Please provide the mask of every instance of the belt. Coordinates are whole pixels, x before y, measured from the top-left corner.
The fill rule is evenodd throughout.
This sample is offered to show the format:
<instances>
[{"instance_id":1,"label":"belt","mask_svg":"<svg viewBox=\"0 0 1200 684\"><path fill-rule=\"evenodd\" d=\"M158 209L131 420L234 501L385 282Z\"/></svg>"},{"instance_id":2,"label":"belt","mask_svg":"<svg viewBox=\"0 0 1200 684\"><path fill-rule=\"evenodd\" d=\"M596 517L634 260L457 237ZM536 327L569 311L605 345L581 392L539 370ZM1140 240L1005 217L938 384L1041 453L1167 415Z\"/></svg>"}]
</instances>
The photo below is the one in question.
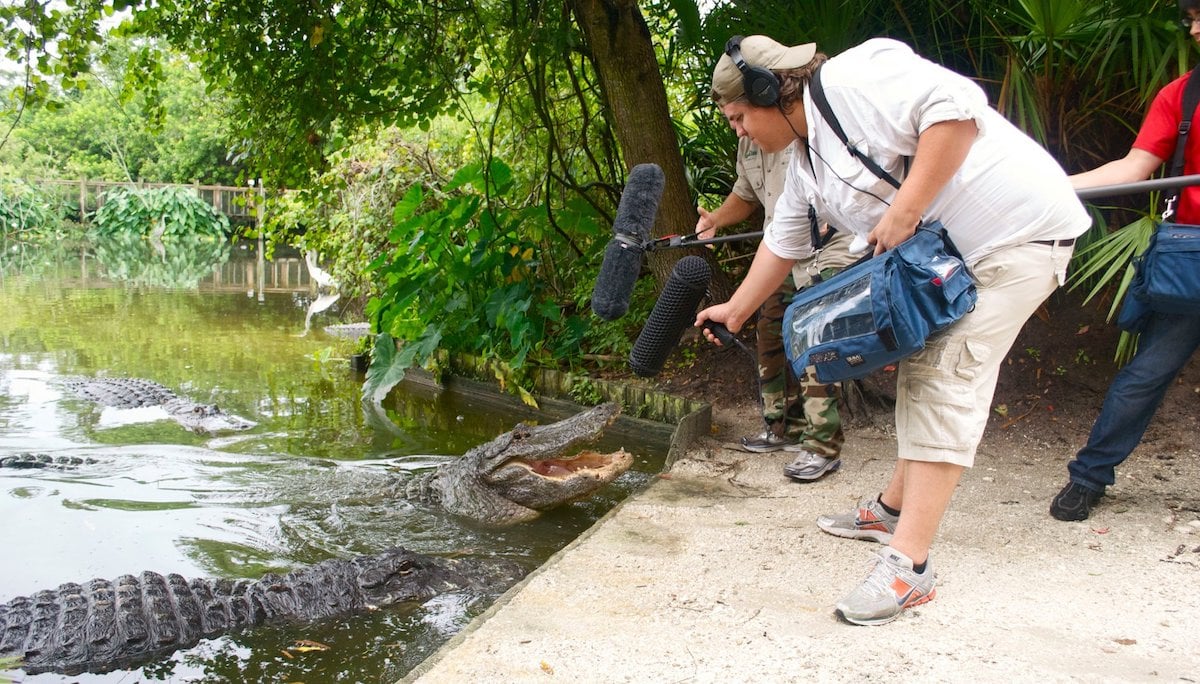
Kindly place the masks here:
<instances>
[{"instance_id":1,"label":"belt","mask_svg":"<svg viewBox=\"0 0 1200 684\"><path fill-rule=\"evenodd\" d=\"M1036 244L1052 246L1067 247L1073 246L1075 242L1075 238L1069 238L1071 239L1049 240L1036 240L1031 243Z\"/></svg>"}]
</instances>

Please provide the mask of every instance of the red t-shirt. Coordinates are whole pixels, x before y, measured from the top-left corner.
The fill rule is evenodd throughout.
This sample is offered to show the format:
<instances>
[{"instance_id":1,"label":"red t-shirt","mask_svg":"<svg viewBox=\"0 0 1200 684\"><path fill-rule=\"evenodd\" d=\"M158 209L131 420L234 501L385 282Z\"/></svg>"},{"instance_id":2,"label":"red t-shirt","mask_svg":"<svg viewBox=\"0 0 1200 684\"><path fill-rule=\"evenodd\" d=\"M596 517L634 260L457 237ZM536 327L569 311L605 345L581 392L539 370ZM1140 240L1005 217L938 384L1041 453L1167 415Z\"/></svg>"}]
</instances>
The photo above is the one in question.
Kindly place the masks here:
<instances>
[{"instance_id":1,"label":"red t-shirt","mask_svg":"<svg viewBox=\"0 0 1200 684\"><path fill-rule=\"evenodd\" d=\"M1164 160L1169 174L1175 149L1181 117L1183 89L1190 74L1186 74L1162 88L1154 99L1132 147L1146 151ZM1200 225L1200 186L1190 186L1183 189L1172 221ZM1191 128L1186 145L1183 175L1200 173L1200 114L1194 114Z\"/></svg>"}]
</instances>

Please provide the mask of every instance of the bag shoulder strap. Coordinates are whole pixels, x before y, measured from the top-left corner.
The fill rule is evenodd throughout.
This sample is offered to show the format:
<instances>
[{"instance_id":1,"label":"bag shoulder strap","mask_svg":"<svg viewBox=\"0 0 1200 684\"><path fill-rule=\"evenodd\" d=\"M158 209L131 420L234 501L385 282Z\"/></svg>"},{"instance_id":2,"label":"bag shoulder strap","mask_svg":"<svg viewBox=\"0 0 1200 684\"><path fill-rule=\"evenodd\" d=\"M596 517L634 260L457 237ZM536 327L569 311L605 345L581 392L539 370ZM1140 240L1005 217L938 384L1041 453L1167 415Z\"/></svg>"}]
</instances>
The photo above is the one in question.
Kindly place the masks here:
<instances>
[{"instance_id":1,"label":"bag shoulder strap","mask_svg":"<svg viewBox=\"0 0 1200 684\"><path fill-rule=\"evenodd\" d=\"M1182 109L1175 150L1173 157L1171 172L1172 176L1182 175L1184 166L1185 148L1195 110L1200 103L1200 78L1197 74L1200 70L1200 65L1197 65L1189 75L1188 80L1185 86L1182 99Z\"/></svg>"},{"instance_id":2,"label":"bag shoulder strap","mask_svg":"<svg viewBox=\"0 0 1200 684\"><path fill-rule=\"evenodd\" d=\"M897 189L900 187L900 182L876 163L876 162L849 143L848 138L833 111L823 90L820 79L821 67L818 67L813 73L808 86L815 105L830 127L852 155L859 159L868 170Z\"/></svg>"}]
</instances>

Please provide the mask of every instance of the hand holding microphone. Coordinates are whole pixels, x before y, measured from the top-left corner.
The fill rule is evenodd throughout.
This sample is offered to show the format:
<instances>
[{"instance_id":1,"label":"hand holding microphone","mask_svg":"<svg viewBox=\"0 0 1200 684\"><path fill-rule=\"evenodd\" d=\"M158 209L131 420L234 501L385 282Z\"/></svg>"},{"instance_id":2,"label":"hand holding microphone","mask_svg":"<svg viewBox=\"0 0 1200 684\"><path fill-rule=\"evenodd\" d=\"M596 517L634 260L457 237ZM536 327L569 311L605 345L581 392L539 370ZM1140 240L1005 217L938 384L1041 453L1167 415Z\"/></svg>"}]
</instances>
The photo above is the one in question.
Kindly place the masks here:
<instances>
[{"instance_id":1,"label":"hand holding microphone","mask_svg":"<svg viewBox=\"0 0 1200 684\"><path fill-rule=\"evenodd\" d=\"M721 346L735 345L753 359L757 358L755 354L723 324L712 320L706 320L703 329L707 337L711 334Z\"/></svg>"}]
</instances>

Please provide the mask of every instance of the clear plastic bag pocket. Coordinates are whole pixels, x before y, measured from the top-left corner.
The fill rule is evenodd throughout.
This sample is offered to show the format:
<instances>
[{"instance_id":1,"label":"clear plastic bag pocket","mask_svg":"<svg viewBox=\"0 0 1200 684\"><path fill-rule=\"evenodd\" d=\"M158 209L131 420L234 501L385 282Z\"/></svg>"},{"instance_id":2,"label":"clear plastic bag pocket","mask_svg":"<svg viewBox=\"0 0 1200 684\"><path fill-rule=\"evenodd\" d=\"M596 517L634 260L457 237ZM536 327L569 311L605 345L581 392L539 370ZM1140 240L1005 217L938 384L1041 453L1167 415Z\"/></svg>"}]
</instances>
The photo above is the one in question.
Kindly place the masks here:
<instances>
[{"instance_id":1,"label":"clear plastic bag pocket","mask_svg":"<svg viewBox=\"0 0 1200 684\"><path fill-rule=\"evenodd\" d=\"M872 277L867 273L821 296L791 311L790 330L789 358L800 358L814 346L874 333L879 327L872 305Z\"/></svg>"}]
</instances>

